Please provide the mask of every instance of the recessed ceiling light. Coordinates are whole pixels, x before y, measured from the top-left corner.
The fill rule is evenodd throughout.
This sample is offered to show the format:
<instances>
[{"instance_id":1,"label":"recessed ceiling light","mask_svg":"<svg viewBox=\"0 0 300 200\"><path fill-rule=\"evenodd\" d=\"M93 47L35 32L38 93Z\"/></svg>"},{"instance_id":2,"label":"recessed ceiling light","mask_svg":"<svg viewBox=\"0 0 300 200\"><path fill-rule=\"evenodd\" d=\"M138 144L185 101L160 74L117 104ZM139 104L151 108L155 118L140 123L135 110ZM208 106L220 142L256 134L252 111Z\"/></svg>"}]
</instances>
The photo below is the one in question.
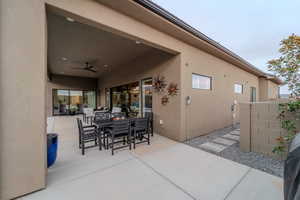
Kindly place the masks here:
<instances>
[{"instance_id":1,"label":"recessed ceiling light","mask_svg":"<svg viewBox=\"0 0 300 200\"><path fill-rule=\"evenodd\" d=\"M68 17L66 17L66 20L70 22L74 22L76 21L72 18Z\"/></svg>"},{"instance_id":2,"label":"recessed ceiling light","mask_svg":"<svg viewBox=\"0 0 300 200\"><path fill-rule=\"evenodd\" d=\"M62 74L64 74L64 72L59 72Z\"/></svg>"},{"instance_id":3,"label":"recessed ceiling light","mask_svg":"<svg viewBox=\"0 0 300 200\"><path fill-rule=\"evenodd\" d=\"M61 60L65 61L69 60L65 57L62 57Z\"/></svg>"},{"instance_id":4,"label":"recessed ceiling light","mask_svg":"<svg viewBox=\"0 0 300 200\"><path fill-rule=\"evenodd\" d=\"M103 66L107 68L109 66L106 64Z\"/></svg>"},{"instance_id":5,"label":"recessed ceiling light","mask_svg":"<svg viewBox=\"0 0 300 200\"><path fill-rule=\"evenodd\" d=\"M136 44L141 44L141 42L139 41L135 41Z\"/></svg>"}]
</instances>

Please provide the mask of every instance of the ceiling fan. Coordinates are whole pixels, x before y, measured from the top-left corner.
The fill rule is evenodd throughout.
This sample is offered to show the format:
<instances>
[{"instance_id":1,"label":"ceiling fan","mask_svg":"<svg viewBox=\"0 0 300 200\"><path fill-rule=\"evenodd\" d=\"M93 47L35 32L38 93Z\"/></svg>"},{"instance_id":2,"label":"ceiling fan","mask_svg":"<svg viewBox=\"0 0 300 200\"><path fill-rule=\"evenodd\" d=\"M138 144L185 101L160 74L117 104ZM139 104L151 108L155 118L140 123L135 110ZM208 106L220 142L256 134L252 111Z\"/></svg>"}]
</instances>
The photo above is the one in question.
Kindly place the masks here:
<instances>
[{"instance_id":1,"label":"ceiling fan","mask_svg":"<svg viewBox=\"0 0 300 200\"><path fill-rule=\"evenodd\" d=\"M85 66L83 68L77 67L73 67L72 69L78 70L82 70L89 71L95 73L97 73L97 70L96 70L94 65L92 65L88 62L85 62Z\"/></svg>"}]
</instances>

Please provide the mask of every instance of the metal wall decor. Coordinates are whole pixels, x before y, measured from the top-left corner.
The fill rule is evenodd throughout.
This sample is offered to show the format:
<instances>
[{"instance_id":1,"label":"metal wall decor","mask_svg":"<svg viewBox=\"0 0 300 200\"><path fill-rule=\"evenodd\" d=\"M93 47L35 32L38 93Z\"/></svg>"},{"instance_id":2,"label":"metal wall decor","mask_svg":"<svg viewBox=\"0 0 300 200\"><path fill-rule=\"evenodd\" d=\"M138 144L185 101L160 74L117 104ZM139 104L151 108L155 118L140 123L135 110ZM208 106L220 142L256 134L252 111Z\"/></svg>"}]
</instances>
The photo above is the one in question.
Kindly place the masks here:
<instances>
[{"instance_id":1,"label":"metal wall decor","mask_svg":"<svg viewBox=\"0 0 300 200\"><path fill-rule=\"evenodd\" d=\"M175 96L177 95L179 91L178 86L179 85L175 83L171 83L167 86L167 84L164 76L158 75L155 77L154 78L153 87L154 91L158 93L163 95L161 98L161 104L164 105L168 104L169 102L170 97ZM165 91L165 90L166 86L167 88L167 91Z\"/></svg>"},{"instance_id":2,"label":"metal wall decor","mask_svg":"<svg viewBox=\"0 0 300 200\"><path fill-rule=\"evenodd\" d=\"M179 88L178 90L178 85L175 83L170 83L167 89L168 95L171 96L175 96L178 94Z\"/></svg>"},{"instance_id":3,"label":"metal wall decor","mask_svg":"<svg viewBox=\"0 0 300 200\"><path fill-rule=\"evenodd\" d=\"M163 105L167 105L165 104L169 103L169 97L166 95L164 95L161 99L162 106Z\"/></svg>"},{"instance_id":4,"label":"metal wall decor","mask_svg":"<svg viewBox=\"0 0 300 200\"><path fill-rule=\"evenodd\" d=\"M161 93L165 91L164 90L167 85L165 79L165 77L163 76L158 75L158 76L154 78L153 89L154 87L155 92Z\"/></svg>"}]
</instances>

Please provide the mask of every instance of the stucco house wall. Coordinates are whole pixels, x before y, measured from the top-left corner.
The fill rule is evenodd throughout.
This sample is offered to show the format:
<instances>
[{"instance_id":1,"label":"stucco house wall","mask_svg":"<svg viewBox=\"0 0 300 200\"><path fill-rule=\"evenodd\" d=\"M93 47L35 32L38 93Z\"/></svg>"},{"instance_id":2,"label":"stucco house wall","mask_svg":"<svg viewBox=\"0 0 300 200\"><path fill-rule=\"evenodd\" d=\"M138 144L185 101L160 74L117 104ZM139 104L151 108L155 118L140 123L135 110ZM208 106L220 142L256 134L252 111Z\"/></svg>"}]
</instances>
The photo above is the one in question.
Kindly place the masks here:
<instances>
[{"instance_id":1,"label":"stucco house wall","mask_svg":"<svg viewBox=\"0 0 300 200\"><path fill-rule=\"evenodd\" d=\"M163 108L160 104L159 98L154 96L155 111L158 115L157 119L163 119L163 126L156 127L161 134L180 141L209 132L209 131L230 124L230 106L235 99L240 102L249 100L249 86L257 86L257 93L260 91L258 77L228 63L241 63L231 58L223 52L214 48L199 39L180 29L166 20L157 18L155 14L133 5L133 1L127 0L120 1L64 0L34 0L30 1L2 0L0 4L1 36L1 65L0 82L2 95L0 101L1 110L0 119L1 144L0 192L0 199L9 199L44 188L46 184L46 125L47 107L46 103L47 93L47 72L46 68L47 50L47 30L45 2L48 8L67 15L78 21L134 40L138 40L146 44L175 55L163 62L152 64L152 70L124 78L124 73L117 75L121 79L111 78L98 83L99 87L106 87L109 82L115 84L123 83L160 73L166 76L169 81L173 81L179 84L180 94L170 100L169 104ZM191 76L192 72L213 76L213 91L199 91L192 89ZM134 18L103 5L104 2L122 4L127 3L128 7L121 6L132 13L145 12L139 17ZM236 96L233 92L233 85L236 81L246 84L244 96ZM143 59L134 61L133 66L151 64L152 60ZM159 29L150 24L149 16L155 17L156 25L161 25ZM184 103L186 96L192 96L192 104L188 106ZM20 140L20 133L27 136ZM129 65L124 66L124 70L129 69ZM177 37L169 36L177 33ZM11 122L17 122L13 127ZM152 57L159 57L157 54ZM209 54L218 55L218 57Z\"/></svg>"},{"instance_id":2,"label":"stucco house wall","mask_svg":"<svg viewBox=\"0 0 300 200\"><path fill-rule=\"evenodd\" d=\"M279 98L279 85L271 81L264 78L260 78L259 81L260 93L259 91L260 96L259 100L262 101L267 101L277 99Z\"/></svg>"},{"instance_id":3,"label":"stucco house wall","mask_svg":"<svg viewBox=\"0 0 300 200\"><path fill-rule=\"evenodd\" d=\"M269 80L268 82L269 84L268 93L270 101L272 99L278 99L279 97L279 86L275 83Z\"/></svg>"},{"instance_id":4,"label":"stucco house wall","mask_svg":"<svg viewBox=\"0 0 300 200\"><path fill-rule=\"evenodd\" d=\"M257 91L257 97L258 99L259 86L258 77L239 68L227 62L206 53L189 45L182 54L183 72L184 80L182 81L184 85L185 96L191 96L192 103L189 105L185 105L185 126L186 138L188 139L206 134L216 129L219 129L230 125L239 122L238 102L250 102L250 87L255 87ZM210 90L192 89L192 73L196 73L198 74L212 77L212 89ZM234 85L235 83L243 85L243 94L236 94L234 91ZM236 111L232 112L231 107L235 102L237 103L236 107ZM233 118L233 113L235 113L235 118Z\"/></svg>"},{"instance_id":5,"label":"stucco house wall","mask_svg":"<svg viewBox=\"0 0 300 200\"><path fill-rule=\"evenodd\" d=\"M46 2L50 4L50 8L56 12L66 13L77 21L85 23L98 28L136 40L138 40L146 44L168 52L181 55L180 68L180 86L181 90L180 97L181 99L179 107L180 111L180 133L186 136L180 138L186 139L207 133L215 129L229 125L231 121L230 105L236 100L239 102L244 101L250 101L250 94L249 89L251 85L257 88L257 97L260 97L258 76L254 75L215 56L213 56L185 42L158 30L140 21L143 20L147 21L143 16L138 20L122 13L110 7L105 6L103 1L99 0L100 3L93 1L77 1L71 4L67 1L47 0ZM191 89L191 73L200 73L212 74L213 78L213 89L211 92L207 91L196 91ZM245 90L243 95L237 95L233 93L233 82L244 83ZM215 118L212 113L214 109L219 110L225 114L221 114L217 123L213 123ZM189 109L185 104L185 100L186 96L191 96L194 100ZM207 102L213 102L206 107ZM135 10L131 7L128 7L129 10ZM224 74L228 78L224 79ZM229 93L223 93L224 90ZM238 122L238 113L236 119ZM78 17L83 15L84 18ZM89 9L89 12L84 12ZM223 76L223 79L218 78ZM195 102L202 102L196 104ZM199 121L195 121L197 118Z\"/></svg>"},{"instance_id":6,"label":"stucco house wall","mask_svg":"<svg viewBox=\"0 0 300 200\"><path fill-rule=\"evenodd\" d=\"M166 54L159 52L154 52L138 58L130 62L118 67L116 71L112 71L111 73L99 78L99 86L101 93L101 103L104 104L105 100L105 88L109 88L141 80L146 78L150 78L154 77L158 75L164 76L167 82L170 83L172 82L181 85L180 75L181 61L180 55L173 55ZM181 92L176 96L170 98L170 102L166 105L161 105L161 98L163 95L153 91L153 102L154 124L154 130L155 132L173 139L175 140L182 141L184 140L184 133L180 131L181 113L180 107L181 103ZM159 124L160 120L162 120L163 124Z\"/></svg>"}]
</instances>

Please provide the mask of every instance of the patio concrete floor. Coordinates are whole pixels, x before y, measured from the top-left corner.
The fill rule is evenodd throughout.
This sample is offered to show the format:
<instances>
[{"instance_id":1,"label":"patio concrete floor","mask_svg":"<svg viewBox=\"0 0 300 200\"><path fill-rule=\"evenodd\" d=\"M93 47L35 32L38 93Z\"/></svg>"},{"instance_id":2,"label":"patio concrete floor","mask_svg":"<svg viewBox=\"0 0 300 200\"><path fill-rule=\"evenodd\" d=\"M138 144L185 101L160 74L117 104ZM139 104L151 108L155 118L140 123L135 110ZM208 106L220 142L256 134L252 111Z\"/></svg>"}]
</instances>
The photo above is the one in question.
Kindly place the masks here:
<instances>
[{"instance_id":1,"label":"patio concrete floor","mask_svg":"<svg viewBox=\"0 0 300 200\"><path fill-rule=\"evenodd\" d=\"M78 132L74 117L55 117L49 120L48 131L59 133L59 148L58 159L55 165L48 170L48 183L47 189L19 198L23 200L66 200L87 199L91 200L96 199L117 200L121 199L136 200L147 199L152 200L157 199L162 200L166 199L175 200L195 199L206 200L255 200L259 199L268 200L279 200L283 199L283 190L282 179L214 155L181 143L176 142L161 136L155 135L150 146L143 144L137 145L136 149L131 151L127 150L123 150L117 151L115 155L111 156L110 151L104 150L100 151L96 148L87 150L86 155L82 156L78 147Z\"/></svg>"}]
</instances>

